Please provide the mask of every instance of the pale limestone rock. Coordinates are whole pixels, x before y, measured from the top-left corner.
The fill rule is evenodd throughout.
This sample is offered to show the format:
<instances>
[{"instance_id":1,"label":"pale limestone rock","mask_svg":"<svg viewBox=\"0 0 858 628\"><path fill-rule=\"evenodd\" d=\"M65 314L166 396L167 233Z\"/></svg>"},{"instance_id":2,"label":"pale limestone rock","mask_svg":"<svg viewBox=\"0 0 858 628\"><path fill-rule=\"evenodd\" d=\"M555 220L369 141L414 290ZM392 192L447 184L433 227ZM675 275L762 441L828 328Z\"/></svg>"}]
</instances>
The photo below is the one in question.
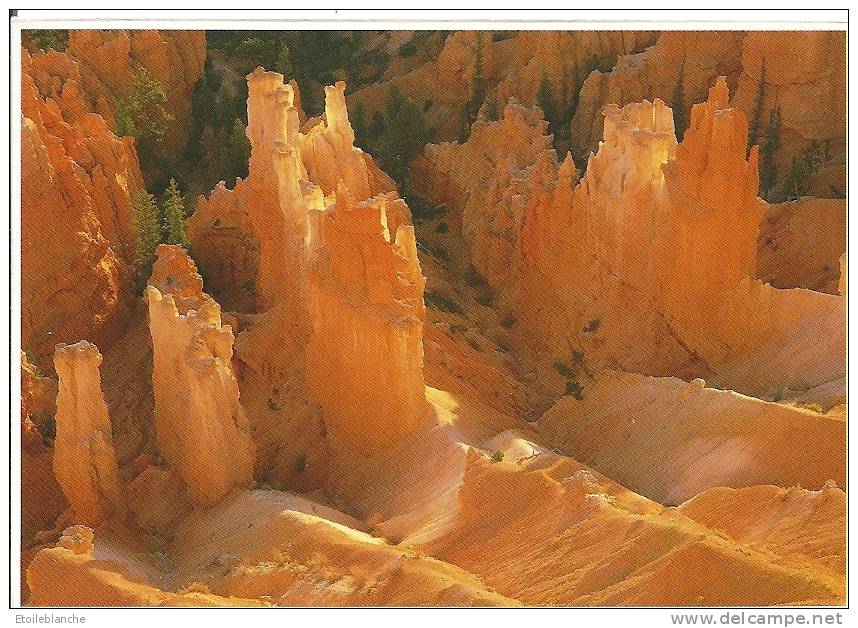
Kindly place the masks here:
<instances>
[{"instance_id":1,"label":"pale limestone rock","mask_svg":"<svg viewBox=\"0 0 858 628\"><path fill-rule=\"evenodd\" d=\"M60 381L57 400L56 431L53 466L59 484L70 503L75 519L92 526L98 526L111 516L124 513L124 505L116 458L112 442L111 425L101 388L99 369L102 358L96 347L84 340L74 345L57 345L53 361Z\"/></svg>"}]
</instances>

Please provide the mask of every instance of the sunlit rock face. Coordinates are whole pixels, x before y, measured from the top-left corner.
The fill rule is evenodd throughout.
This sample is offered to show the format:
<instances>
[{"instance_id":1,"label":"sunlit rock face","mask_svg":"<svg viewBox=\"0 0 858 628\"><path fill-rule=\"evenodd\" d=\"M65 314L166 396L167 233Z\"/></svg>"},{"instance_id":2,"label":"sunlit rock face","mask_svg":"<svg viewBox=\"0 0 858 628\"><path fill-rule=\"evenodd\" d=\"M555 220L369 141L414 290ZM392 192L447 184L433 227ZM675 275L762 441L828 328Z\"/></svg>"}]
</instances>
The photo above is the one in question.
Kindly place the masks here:
<instances>
[{"instance_id":1,"label":"sunlit rock face","mask_svg":"<svg viewBox=\"0 0 858 628\"><path fill-rule=\"evenodd\" d=\"M121 490L117 462L112 441L111 424L101 389L99 367L103 358L95 345L82 341L74 345L58 345L54 355L55 368L59 378L53 465L55 476L72 509L74 520L96 528L112 515L121 514L125 508Z\"/></svg>"},{"instance_id":2,"label":"sunlit rock face","mask_svg":"<svg viewBox=\"0 0 858 628\"><path fill-rule=\"evenodd\" d=\"M201 259L210 258L206 234L221 217L249 228L259 245L255 305L258 312L267 312L237 340L237 358L256 372L268 373L268 406L290 405L308 426L315 423L309 408L298 408L295 388L307 387L311 401L318 405L332 451L372 453L405 439L427 418L422 369L423 280L416 254L416 243L407 205L393 190L392 183L361 150L355 147L344 98L345 83L327 87L324 120L310 120L302 126L294 85L284 83L282 75L258 68L248 76L248 137L252 145L248 177L231 191L219 186L190 221L193 246L202 248ZM263 423L268 412L263 406L252 412ZM287 385L291 398L272 402ZM265 344L284 334L295 336L271 346ZM247 267L240 261L231 267ZM222 275L216 281L230 280Z\"/></svg>"},{"instance_id":3,"label":"sunlit rock face","mask_svg":"<svg viewBox=\"0 0 858 628\"><path fill-rule=\"evenodd\" d=\"M418 260L413 226L401 224L392 232L386 216L387 200L383 195L355 203L341 186L336 204L318 216L321 245L317 252L309 279L313 327L309 350L309 374L314 395L321 405L332 446L338 452L354 451L371 456L399 443L416 431L425 417L427 408L422 371L423 290L425 283Z\"/></svg>"},{"instance_id":4,"label":"sunlit rock face","mask_svg":"<svg viewBox=\"0 0 858 628\"><path fill-rule=\"evenodd\" d=\"M304 289L310 230L306 216L311 209L323 209L341 181L355 198L364 199L381 192L390 192L396 186L375 165L370 157L354 146L354 133L348 120L344 97L345 84L341 82L326 88L325 120L310 121L301 129L301 112L295 85L284 83L283 75L258 68L248 76L248 135L251 145L248 179L236 182L234 191L218 186L208 199L200 198L197 211L189 221L189 236L207 277L219 293L230 292L249 282L253 282L256 311L264 311L285 303L300 318L306 318L307 297ZM233 253L229 264L214 243L226 244ZM247 294L239 298L246 303ZM256 277L248 277L255 269Z\"/></svg>"},{"instance_id":5,"label":"sunlit rock face","mask_svg":"<svg viewBox=\"0 0 858 628\"><path fill-rule=\"evenodd\" d=\"M197 505L209 506L217 502L235 487L248 486L251 482L255 453L244 412L239 402L239 390L231 367L233 336L230 325L222 325L219 305L202 291L202 282L192 262L178 245L158 245L158 256L146 294L149 307L149 323L154 352L153 384L155 400L155 428L159 452L169 464L177 469L185 483L188 494Z\"/></svg>"},{"instance_id":6,"label":"sunlit rock face","mask_svg":"<svg viewBox=\"0 0 858 628\"><path fill-rule=\"evenodd\" d=\"M107 347L120 333L130 305L130 265L134 255L131 198L144 185L132 139L116 137L99 114L92 113L80 93L78 65L59 53L37 54L34 58L22 51L22 197L21 212L23 268L32 269L22 274L22 346L33 353L37 364L46 371L52 369L51 356L56 342L74 342L82 338ZM51 90L38 84L51 78ZM55 100L51 95L59 92L63 98Z\"/></svg>"}]
</instances>

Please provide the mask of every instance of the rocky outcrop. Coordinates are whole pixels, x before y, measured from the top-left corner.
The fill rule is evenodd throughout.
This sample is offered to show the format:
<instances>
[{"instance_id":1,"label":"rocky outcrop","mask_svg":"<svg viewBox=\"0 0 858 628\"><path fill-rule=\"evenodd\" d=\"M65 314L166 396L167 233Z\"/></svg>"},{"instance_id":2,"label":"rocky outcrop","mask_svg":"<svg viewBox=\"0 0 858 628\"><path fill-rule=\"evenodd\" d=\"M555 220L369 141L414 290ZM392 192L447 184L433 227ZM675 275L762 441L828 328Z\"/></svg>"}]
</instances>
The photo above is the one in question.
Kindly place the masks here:
<instances>
[{"instance_id":1,"label":"rocky outcrop","mask_svg":"<svg viewBox=\"0 0 858 628\"><path fill-rule=\"evenodd\" d=\"M56 53L36 56L33 61L24 50L22 74L22 267L28 270L22 274L22 345L32 352L38 365L49 370L54 344L86 339L105 347L119 335L130 304L130 265L134 255L131 213L132 195L144 186L132 140L115 136L100 115L88 112L74 74L60 83L62 98L57 101L36 89L39 75L35 68L43 58L66 59ZM68 108L79 112L74 122L66 122Z\"/></svg>"},{"instance_id":2,"label":"rocky outcrop","mask_svg":"<svg viewBox=\"0 0 858 628\"><path fill-rule=\"evenodd\" d=\"M251 483L255 454L244 412L239 402L239 389L231 367L233 336L231 326L222 324L220 306L202 291L202 281L189 257L179 245L158 245L158 255L146 294L149 307L149 322L154 352L153 384L155 400L155 426L158 448L165 460L177 469L185 483L188 494L196 505L211 506L236 487L247 486Z\"/></svg>"},{"instance_id":3,"label":"rocky outcrop","mask_svg":"<svg viewBox=\"0 0 858 628\"><path fill-rule=\"evenodd\" d=\"M509 261L513 258L519 234L525 218L553 187L557 169L557 162L545 124L538 110L529 109L511 100L499 121L477 121L468 140L465 144L447 143L427 146L425 157L415 165L414 184L417 193L435 203L445 205L453 210L453 220L470 246L473 265L493 285L497 285L508 275Z\"/></svg>"},{"instance_id":4,"label":"rocky outcrop","mask_svg":"<svg viewBox=\"0 0 858 628\"><path fill-rule=\"evenodd\" d=\"M21 358L21 507L21 547L27 547L39 531L51 529L58 516L66 509L68 504L57 482L52 468L53 452L50 446L55 432L57 385L55 381L42 375L22 351Z\"/></svg>"},{"instance_id":5,"label":"rocky outcrop","mask_svg":"<svg viewBox=\"0 0 858 628\"><path fill-rule=\"evenodd\" d=\"M192 243L201 260L224 255L211 250L207 235L228 219L230 224L247 226L260 246L255 309L260 312L236 340L237 359L257 381L246 385L267 467L281 468L281 462L268 461L269 453L296 458L295 467L304 473L307 451L267 442L271 417L289 408L293 421L306 426L304 438L316 431L315 424L320 415L332 450L340 454L356 450L367 456L411 435L425 419L426 408L422 370L423 279L417 259L415 238L408 207L368 156L356 147L344 100L345 83L327 87L324 120L308 121L301 129L294 85L284 83L282 75L258 68L248 76L248 136L251 142L249 176L231 191L220 185L190 220ZM246 268L244 253L229 268ZM300 400L302 389L320 412ZM229 273L215 271L219 281L229 281ZM295 481L294 471L285 474Z\"/></svg>"},{"instance_id":6,"label":"rocky outcrop","mask_svg":"<svg viewBox=\"0 0 858 628\"><path fill-rule=\"evenodd\" d=\"M125 509L117 463L112 441L111 424L101 387L99 368L102 358L97 348L85 340L73 345L58 344L54 357L55 366L59 379L53 465L56 477L71 506L74 520L92 527L100 526L110 516L123 514Z\"/></svg>"},{"instance_id":7,"label":"rocky outcrop","mask_svg":"<svg viewBox=\"0 0 858 628\"><path fill-rule=\"evenodd\" d=\"M795 201L769 205L759 231L756 274L757 278L778 288L803 288L838 295L838 285L841 274L840 259L846 248L846 200L805 197Z\"/></svg>"}]
</instances>

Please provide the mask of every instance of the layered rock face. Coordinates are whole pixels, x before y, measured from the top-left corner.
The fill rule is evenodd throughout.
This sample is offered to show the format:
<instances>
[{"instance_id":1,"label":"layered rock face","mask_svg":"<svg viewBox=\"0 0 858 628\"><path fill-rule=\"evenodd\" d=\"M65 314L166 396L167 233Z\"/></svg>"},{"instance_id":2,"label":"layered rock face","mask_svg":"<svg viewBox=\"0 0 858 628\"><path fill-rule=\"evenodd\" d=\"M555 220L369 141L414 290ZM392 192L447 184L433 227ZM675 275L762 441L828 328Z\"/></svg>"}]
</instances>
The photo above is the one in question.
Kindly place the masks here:
<instances>
[{"instance_id":1,"label":"layered rock face","mask_svg":"<svg viewBox=\"0 0 858 628\"><path fill-rule=\"evenodd\" d=\"M58 101L36 88L39 75L34 69L38 60L50 59L68 62L66 56L55 53L36 56L34 62L24 50L22 81L22 266L31 270L22 274L22 343L46 370L55 344L85 338L105 347L118 336L130 303L130 264L134 254L130 201L134 192L144 186L132 140L116 138L100 115L89 112L81 96L77 74L58 81L64 100ZM67 107L80 112L74 123L67 122L64 116Z\"/></svg>"},{"instance_id":2,"label":"layered rock face","mask_svg":"<svg viewBox=\"0 0 858 628\"><path fill-rule=\"evenodd\" d=\"M726 32L665 32L659 34L657 42L642 52L619 57L610 72L592 71L581 87L578 107L571 122L572 150L577 159L595 150L602 135L601 108L610 103L622 105L644 99L660 98L674 106L682 104L682 119L687 120L692 105L706 98L706 91L717 76L724 76L735 91L732 106L742 111L756 132L756 143L764 144L772 110L780 110L779 142L773 153L773 164L777 182L785 177L791 161L815 141L823 155L822 169L810 180L813 193L824 197L845 192L844 164L845 110L845 38L843 32L778 32L774 31ZM807 102L826 103L823 107L808 111Z\"/></svg>"},{"instance_id":3,"label":"layered rock face","mask_svg":"<svg viewBox=\"0 0 858 628\"><path fill-rule=\"evenodd\" d=\"M239 389L231 367L233 336L230 325L222 325L219 305L202 291L202 282L192 262L178 245L159 245L150 285L146 289L154 354L153 384L155 399L155 425L158 449L167 462L178 470L186 485L187 493L196 504L206 506L216 503L235 487L246 486L251 483L255 454L244 412L239 402Z\"/></svg>"},{"instance_id":4,"label":"layered rock face","mask_svg":"<svg viewBox=\"0 0 858 628\"><path fill-rule=\"evenodd\" d=\"M73 345L58 344L54 357L55 366L59 379L53 466L57 480L70 503L74 519L89 526L97 527L112 515L122 514L125 508L120 483L117 461L112 442L111 425L101 388L99 368L102 358L97 348L85 340Z\"/></svg>"}]
</instances>

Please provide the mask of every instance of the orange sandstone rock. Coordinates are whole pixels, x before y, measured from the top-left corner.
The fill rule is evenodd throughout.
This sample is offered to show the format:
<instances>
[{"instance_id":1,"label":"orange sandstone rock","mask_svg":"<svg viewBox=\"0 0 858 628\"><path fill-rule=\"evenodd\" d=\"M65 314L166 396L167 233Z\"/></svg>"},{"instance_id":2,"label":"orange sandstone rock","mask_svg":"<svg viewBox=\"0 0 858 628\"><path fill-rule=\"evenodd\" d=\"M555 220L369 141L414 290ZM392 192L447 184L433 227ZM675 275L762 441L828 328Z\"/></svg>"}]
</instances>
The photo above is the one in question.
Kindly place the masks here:
<instances>
[{"instance_id":1,"label":"orange sandstone rock","mask_svg":"<svg viewBox=\"0 0 858 628\"><path fill-rule=\"evenodd\" d=\"M235 487L250 485L255 454L244 412L239 402L239 390L231 367L233 336L230 326L221 324L220 306L202 291L202 283L192 262L178 245L159 245L151 282L161 287L150 284L146 289L154 354L153 382L155 401L155 427L159 451L179 472L185 482L189 496L198 505L211 506Z\"/></svg>"},{"instance_id":2,"label":"orange sandstone rock","mask_svg":"<svg viewBox=\"0 0 858 628\"><path fill-rule=\"evenodd\" d=\"M21 547L27 547L39 531L51 529L57 518L68 506L66 499L57 483L52 467L53 453L48 439L38 430L43 429L47 434L50 422L55 420L56 410L57 386L54 380L40 375L36 367L28 362L26 355L22 351L21 360L21 505Z\"/></svg>"},{"instance_id":3,"label":"orange sandstone rock","mask_svg":"<svg viewBox=\"0 0 858 628\"><path fill-rule=\"evenodd\" d=\"M90 110L101 114L115 130L115 122L113 116L118 100L128 96L134 71L138 68L144 68L161 83L167 96L166 109L174 117L165 136L165 144L169 151L179 151L184 147L190 126L191 102L194 87L202 72L206 54L206 40L204 31L193 30L70 30L66 54L79 65L80 88L88 102Z\"/></svg>"},{"instance_id":4,"label":"orange sandstone rock","mask_svg":"<svg viewBox=\"0 0 858 628\"><path fill-rule=\"evenodd\" d=\"M111 516L123 514L125 509L119 477L117 462L112 442L111 425L101 388L99 369L102 358L95 345L82 341L74 345L58 345L54 357L55 366L59 379L59 393L57 399L56 432L53 465L58 482L70 503L75 519L95 528Z\"/></svg>"}]
</instances>

